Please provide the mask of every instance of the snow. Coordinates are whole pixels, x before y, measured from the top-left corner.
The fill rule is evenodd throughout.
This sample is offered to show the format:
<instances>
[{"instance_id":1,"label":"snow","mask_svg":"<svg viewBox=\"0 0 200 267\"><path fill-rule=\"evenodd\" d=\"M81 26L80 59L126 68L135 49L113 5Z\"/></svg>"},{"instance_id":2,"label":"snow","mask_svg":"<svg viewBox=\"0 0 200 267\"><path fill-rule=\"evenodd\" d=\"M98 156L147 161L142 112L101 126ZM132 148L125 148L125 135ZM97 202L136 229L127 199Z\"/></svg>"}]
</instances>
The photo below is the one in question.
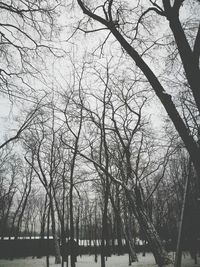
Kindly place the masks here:
<instances>
[{"instance_id":1,"label":"snow","mask_svg":"<svg viewBox=\"0 0 200 267\"><path fill-rule=\"evenodd\" d=\"M23 259L7 260L0 260L0 267L46 267L46 258L44 257L40 259L28 257L28 258ZM138 254L139 262L132 263L131 267L154 267L158 266L156 265L152 254L148 252L144 258L142 254ZM128 267L128 255L126 254L127 255L117 256L115 255L110 258L106 261L106 266L109 267ZM81 257L78 257L76 267L100 267L100 256L98 256L98 263L94 263L94 256L91 256L85 255ZM193 259L192 261L189 254L184 254L182 262L182 267L200 267L200 258L198 258L198 264L195 265ZM54 257L50 257L50 266L53 267L60 267L60 265L58 265L54 264Z\"/></svg>"}]
</instances>

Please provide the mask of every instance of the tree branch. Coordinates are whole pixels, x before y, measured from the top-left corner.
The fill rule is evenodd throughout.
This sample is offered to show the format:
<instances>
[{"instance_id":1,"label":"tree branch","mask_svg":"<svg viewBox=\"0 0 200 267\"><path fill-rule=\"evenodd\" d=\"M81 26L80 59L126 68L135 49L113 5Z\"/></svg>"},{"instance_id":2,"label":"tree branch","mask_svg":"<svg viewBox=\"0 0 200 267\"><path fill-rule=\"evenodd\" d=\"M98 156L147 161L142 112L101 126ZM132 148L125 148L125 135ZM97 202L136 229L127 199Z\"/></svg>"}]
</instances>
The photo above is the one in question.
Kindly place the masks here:
<instances>
[{"instance_id":1,"label":"tree branch","mask_svg":"<svg viewBox=\"0 0 200 267\"><path fill-rule=\"evenodd\" d=\"M106 26L108 26L109 23L104 19L101 17L95 14L90 10L87 8L83 2L84 1L78 0L77 1L83 12L85 14L97 21L101 23Z\"/></svg>"}]
</instances>

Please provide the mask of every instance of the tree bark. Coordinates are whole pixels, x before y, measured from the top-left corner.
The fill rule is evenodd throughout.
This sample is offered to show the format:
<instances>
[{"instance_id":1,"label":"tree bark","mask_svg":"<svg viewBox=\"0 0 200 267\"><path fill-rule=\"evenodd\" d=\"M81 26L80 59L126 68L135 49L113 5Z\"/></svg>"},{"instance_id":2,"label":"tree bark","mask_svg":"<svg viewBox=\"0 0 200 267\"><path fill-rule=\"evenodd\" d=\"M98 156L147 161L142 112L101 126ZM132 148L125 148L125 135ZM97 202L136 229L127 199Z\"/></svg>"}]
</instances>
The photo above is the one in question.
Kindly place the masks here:
<instances>
[{"instance_id":1,"label":"tree bark","mask_svg":"<svg viewBox=\"0 0 200 267\"><path fill-rule=\"evenodd\" d=\"M184 197L182 206L180 222L178 236L177 245L175 261L174 267L181 267L182 249L181 244L182 246L183 233L184 221L186 213L185 214L186 209L186 205L188 196L189 188L189 184L191 176L191 165L190 163L189 169L189 173L186 178L184 194Z\"/></svg>"},{"instance_id":2,"label":"tree bark","mask_svg":"<svg viewBox=\"0 0 200 267\"><path fill-rule=\"evenodd\" d=\"M55 264L60 264L61 262L61 258L59 242L58 237L56 232L56 228L55 215L54 210L53 199L50 199L50 207L51 215L52 231L53 239L54 243L55 255Z\"/></svg>"},{"instance_id":3,"label":"tree bark","mask_svg":"<svg viewBox=\"0 0 200 267\"><path fill-rule=\"evenodd\" d=\"M142 230L148 242L153 254L157 265L160 267L170 264L172 264L172 261L164 248L155 228L153 224L147 215L145 208L142 202L137 204L135 203L135 199L132 193L126 190L126 194L131 206L133 213L137 219Z\"/></svg>"},{"instance_id":4,"label":"tree bark","mask_svg":"<svg viewBox=\"0 0 200 267\"><path fill-rule=\"evenodd\" d=\"M135 251L135 244L134 244L131 231L130 218L129 219L126 213L126 207L124 210L124 216L125 226L123 227L125 238L129 248L129 251L131 262L135 262L138 261L137 255Z\"/></svg>"}]
</instances>

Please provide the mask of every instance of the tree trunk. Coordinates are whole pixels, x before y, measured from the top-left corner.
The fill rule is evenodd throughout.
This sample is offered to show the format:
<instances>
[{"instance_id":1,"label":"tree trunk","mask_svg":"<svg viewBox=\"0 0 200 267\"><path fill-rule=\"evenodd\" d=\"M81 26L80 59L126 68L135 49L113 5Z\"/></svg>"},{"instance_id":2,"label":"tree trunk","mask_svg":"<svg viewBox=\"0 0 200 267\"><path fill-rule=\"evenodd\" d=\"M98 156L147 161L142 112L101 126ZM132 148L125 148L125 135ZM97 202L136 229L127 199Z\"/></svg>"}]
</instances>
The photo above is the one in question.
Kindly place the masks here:
<instances>
[{"instance_id":1,"label":"tree trunk","mask_svg":"<svg viewBox=\"0 0 200 267\"><path fill-rule=\"evenodd\" d=\"M142 230L143 231L154 256L157 265L160 267L170 264L172 264L172 261L164 248L155 228L153 224L147 215L144 206L142 202L138 203L135 203L135 200L132 194L127 190L126 189L127 196L131 206L133 213L137 219Z\"/></svg>"},{"instance_id":2,"label":"tree trunk","mask_svg":"<svg viewBox=\"0 0 200 267\"><path fill-rule=\"evenodd\" d=\"M179 135L182 139L190 156L193 163L199 179L200 179L200 151L193 137L189 132L176 107L172 100L171 96L166 93L163 87L154 73L137 52L126 40L119 32L115 27L109 29L128 54L134 61L144 74L148 80L152 87L165 109L170 118L174 125ZM89 16L92 14L88 14ZM199 71L198 74L199 76ZM196 77L197 79L197 74ZM109 24L108 27L109 28Z\"/></svg>"},{"instance_id":3,"label":"tree trunk","mask_svg":"<svg viewBox=\"0 0 200 267\"><path fill-rule=\"evenodd\" d=\"M112 197L110 193L110 197L111 203L113 207L115 215L117 219L116 221L118 221L118 225L119 229L118 230L120 231L120 235L118 241L119 243L120 241L120 249L122 249L122 245L121 232L121 226L125 237L125 238L127 245L128 245L131 256L131 258L135 261L137 261L137 256L135 252L135 247L133 242L131 242L131 236L130 231L128 232L127 233L123 223L122 222L119 212L119 206L120 204L118 200L117 206L118 204L118 208L116 208L113 197Z\"/></svg>"},{"instance_id":4,"label":"tree trunk","mask_svg":"<svg viewBox=\"0 0 200 267\"><path fill-rule=\"evenodd\" d=\"M94 250L95 258L95 262L96 264L98 260L97 249L97 237L98 239L97 234L97 204L95 204L95 212L94 227Z\"/></svg>"},{"instance_id":5,"label":"tree trunk","mask_svg":"<svg viewBox=\"0 0 200 267\"><path fill-rule=\"evenodd\" d=\"M73 177L71 177L70 186L70 191L69 195L70 199L69 202L70 200L70 237L71 243L70 241L71 246L70 249L71 255L70 260L71 258L71 267L75 267L75 256L74 251L72 246L74 239L74 220L73 215L74 217L73 212Z\"/></svg>"},{"instance_id":6,"label":"tree trunk","mask_svg":"<svg viewBox=\"0 0 200 267\"><path fill-rule=\"evenodd\" d=\"M51 215L52 231L53 239L54 243L55 255L55 264L60 264L61 262L61 258L59 242L58 237L56 233L56 226L55 219L54 208L52 196L50 196L51 192L49 195L50 199L50 205Z\"/></svg>"},{"instance_id":7,"label":"tree trunk","mask_svg":"<svg viewBox=\"0 0 200 267\"><path fill-rule=\"evenodd\" d=\"M131 219L127 218L126 211L124 212L125 226L126 227L123 227L125 239L129 249L129 251L131 262L135 262L138 261L137 255L135 251L135 245L133 241L131 230L130 220Z\"/></svg>"},{"instance_id":8,"label":"tree trunk","mask_svg":"<svg viewBox=\"0 0 200 267\"><path fill-rule=\"evenodd\" d=\"M106 200L104 200L105 204L104 202L104 208L102 218L102 230L101 245L101 267L105 267L105 258L106 254L105 247L105 242L107 227L107 205Z\"/></svg>"},{"instance_id":9,"label":"tree trunk","mask_svg":"<svg viewBox=\"0 0 200 267\"><path fill-rule=\"evenodd\" d=\"M47 224L47 248L46 263L46 267L49 267L49 232L50 218L50 206L48 209Z\"/></svg>"},{"instance_id":10,"label":"tree trunk","mask_svg":"<svg viewBox=\"0 0 200 267\"><path fill-rule=\"evenodd\" d=\"M184 193L184 197L182 207L180 223L179 228L177 244L176 254L174 267L181 267L182 249L181 244L182 246L183 231L185 216L186 206L188 193L189 189L189 185L191 174L191 160L190 162L189 169L189 173L186 178L185 189Z\"/></svg>"},{"instance_id":11,"label":"tree trunk","mask_svg":"<svg viewBox=\"0 0 200 267\"><path fill-rule=\"evenodd\" d=\"M122 255L122 250L123 246L122 241L122 226L120 214L120 203L119 192L119 188L117 184L116 187L116 198L115 203L116 201L116 207L113 206L115 206L114 201L114 199L111 200L112 205L114 210L115 221L116 229L117 245L117 251L118 255Z\"/></svg>"}]
</instances>

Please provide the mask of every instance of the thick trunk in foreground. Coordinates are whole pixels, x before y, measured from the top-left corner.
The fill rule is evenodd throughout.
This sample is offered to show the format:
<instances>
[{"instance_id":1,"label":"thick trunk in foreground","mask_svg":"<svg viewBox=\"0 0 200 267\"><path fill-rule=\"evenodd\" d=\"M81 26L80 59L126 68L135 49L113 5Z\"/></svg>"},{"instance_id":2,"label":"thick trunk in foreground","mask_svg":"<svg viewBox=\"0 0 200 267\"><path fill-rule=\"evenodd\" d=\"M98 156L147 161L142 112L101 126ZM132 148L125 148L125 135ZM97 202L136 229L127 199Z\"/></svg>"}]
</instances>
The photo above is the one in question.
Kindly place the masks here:
<instances>
[{"instance_id":1,"label":"thick trunk in foreground","mask_svg":"<svg viewBox=\"0 0 200 267\"><path fill-rule=\"evenodd\" d=\"M184 143L192 161L199 180L200 178L200 150L192 135L188 131L188 129L180 115L173 101L171 96L167 94L163 87L156 76L150 68L145 62L135 49L131 46L119 32L115 27L110 28L112 33L122 46L130 57L134 60L135 64L141 69L145 76L148 80L157 96L161 102L167 113L169 117L173 123L179 135ZM199 78L191 76L195 79L196 82ZM197 73L197 71L194 72ZM108 27L109 29L109 24Z\"/></svg>"}]
</instances>

